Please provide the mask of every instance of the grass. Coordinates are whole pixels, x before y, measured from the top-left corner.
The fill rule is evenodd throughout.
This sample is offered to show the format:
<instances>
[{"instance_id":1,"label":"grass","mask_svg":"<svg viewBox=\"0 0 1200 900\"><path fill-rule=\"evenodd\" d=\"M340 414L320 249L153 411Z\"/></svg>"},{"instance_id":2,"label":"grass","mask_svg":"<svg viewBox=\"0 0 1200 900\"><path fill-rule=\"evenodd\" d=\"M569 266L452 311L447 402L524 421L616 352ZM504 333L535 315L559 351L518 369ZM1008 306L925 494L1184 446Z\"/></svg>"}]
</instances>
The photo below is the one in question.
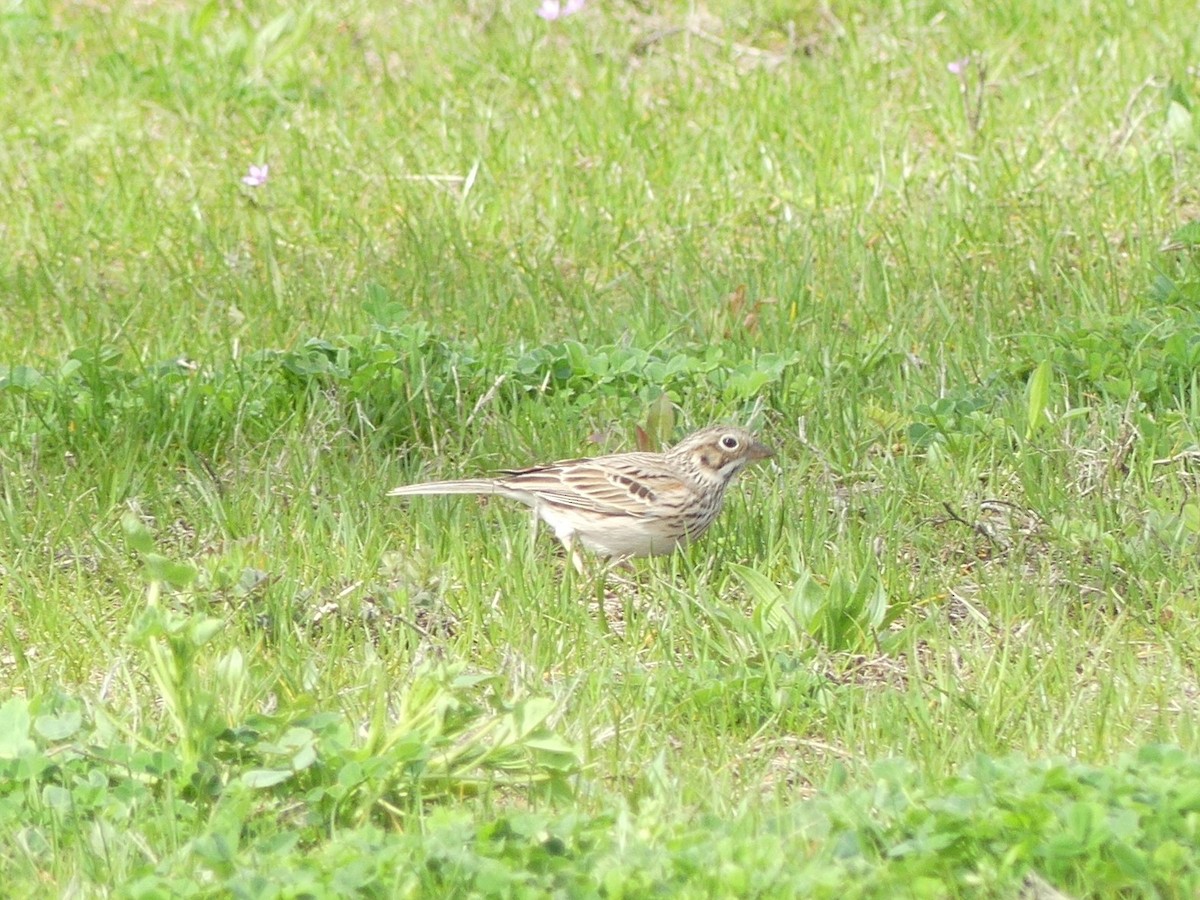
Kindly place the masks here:
<instances>
[{"instance_id":1,"label":"grass","mask_svg":"<svg viewBox=\"0 0 1200 900\"><path fill-rule=\"evenodd\" d=\"M2 72L0 178L16 199L0 207L0 684L0 871L13 894L305 894L1009 896L1048 885L1070 895L1194 895L1196 887L1198 585L1197 366L1200 138L1191 5L856 3L592 4L574 17L544 23L532 3L131 6L16 4L0 14ZM744 477L710 535L678 556L640 562L626 585L578 577L522 510L457 497L388 502L389 485L635 445L638 424L672 438L710 421L751 422L780 454ZM266 185L240 184L250 165L267 163Z\"/></svg>"}]
</instances>

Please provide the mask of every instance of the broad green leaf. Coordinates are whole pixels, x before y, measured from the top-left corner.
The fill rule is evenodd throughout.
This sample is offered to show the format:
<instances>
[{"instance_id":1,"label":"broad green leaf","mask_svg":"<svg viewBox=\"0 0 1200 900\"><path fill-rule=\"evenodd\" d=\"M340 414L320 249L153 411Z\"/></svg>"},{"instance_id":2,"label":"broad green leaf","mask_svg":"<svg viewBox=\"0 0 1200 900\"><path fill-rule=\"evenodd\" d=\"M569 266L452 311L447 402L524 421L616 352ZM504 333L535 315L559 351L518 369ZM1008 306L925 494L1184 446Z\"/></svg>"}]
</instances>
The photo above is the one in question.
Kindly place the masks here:
<instances>
[{"instance_id":1,"label":"broad green leaf","mask_svg":"<svg viewBox=\"0 0 1200 900\"><path fill-rule=\"evenodd\" d=\"M532 697L519 704L511 713L514 726L514 735L518 740L525 737L540 727L554 711L555 705L553 701L545 697Z\"/></svg>"},{"instance_id":2,"label":"broad green leaf","mask_svg":"<svg viewBox=\"0 0 1200 900\"><path fill-rule=\"evenodd\" d=\"M121 519L121 525L127 544L135 551L142 554L150 554L154 549L154 543L152 534L149 529L138 516L131 512L125 512Z\"/></svg>"},{"instance_id":3,"label":"broad green leaf","mask_svg":"<svg viewBox=\"0 0 1200 900\"><path fill-rule=\"evenodd\" d=\"M730 568L743 582L746 588L756 602L765 604L778 602L782 596L781 589L762 573L755 569L739 564L731 564Z\"/></svg>"},{"instance_id":4,"label":"broad green leaf","mask_svg":"<svg viewBox=\"0 0 1200 900\"><path fill-rule=\"evenodd\" d=\"M1030 441L1044 423L1049 397L1051 380L1053 373L1053 366L1049 360L1043 360L1034 372L1029 381L1027 395L1027 425L1025 437L1026 441Z\"/></svg>"},{"instance_id":5,"label":"broad green leaf","mask_svg":"<svg viewBox=\"0 0 1200 900\"><path fill-rule=\"evenodd\" d=\"M45 786L42 792L42 799L46 806L62 814L69 813L75 805L70 791L62 786L50 784Z\"/></svg>"},{"instance_id":6,"label":"broad green leaf","mask_svg":"<svg viewBox=\"0 0 1200 900\"><path fill-rule=\"evenodd\" d=\"M160 554L147 552L145 556L146 573L151 580L165 582L176 587L186 587L194 581L197 571L195 567L189 563L172 560Z\"/></svg>"},{"instance_id":7,"label":"broad green leaf","mask_svg":"<svg viewBox=\"0 0 1200 900\"><path fill-rule=\"evenodd\" d=\"M205 645L223 629L225 622L216 618L209 617L197 619L190 623L189 634L193 646L198 647Z\"/></svg>"},{"instance_id":8,"label":"broad green leaf","mask_svg":"<svg viewBox=\"0 0 1200 900\"><path fill-rule=\"evenodd\" d=\"M34 750L35 746L29 736L31 724L31 718L28 701L21 697L13 697L0 707L0 759L15 759Z\"/></svg>"},{"instance_id":9,"label":"broad green leaf","mask_svg":"<svg viewBox=\"0 0 1200 900\"><path fill-rule=\"evenodd\" d=\"M256 789L260 789L272 787L289 779L294 775L293 771L289 769L253 769L245 772L241 775L240 780L245 786Z\"/></svg>"},{"instance_id":10,"label":"broad green leaf","mask_svg":"<svg viewBox=\"0 0 1200 900\"><path fill-rule=\"evenodd\" d=\"M1192 221L1182 226L1172 233L1170 240L1172 244L1177 244L1189 247L1200 247L1200 221Z\"/></svg>"},{"instance_id":11,"label":"broad green leaf","mask_svg":"<svg viewBox=\"0 0 1200 900\"><path fill-rule=\"evenodd\" d=\"M62 741L74 735L80 728L82 724L82 716L79 710L69 710L57 715L42 715L37 717L34 723L34 730L45 739L52 741Z\"/></svg>"},{"instance_id":12,"label":"broad green leaf","mask_svg":"<svg viewBox=\"0 0 1200 900\"><path fill-rule=\"evenodd\" d=\"M38 371L29 366L19 365L11 368L0 367L0 390L9 389L24 392L31 392L40 388L49 387L50 381Z\"/></svg>"},{"instance_id":13,"label":"broad green leaf","mask_svg":"<svg viewBox=\"0 0 1200 900\"><path fill-rule=\"evenodd\" d=\"M649 437L653 449L661 448L669 443L673 434L675 425L675 407L667 393L662 393L648 406L645 430Z\"/></svg>"},{"instance_id":14,"label":"broad green leaf","mask_svg":"<svg viewBox=\"0 0 1200 900\"><path fill-rule=\"evenodd\" d=\"M1191 144L1196 138L1193 122L1193 113L1182 103L1171 101L1168 106L1164 132L1169 141L1178 144Z\"/></svg>"},{"instance_id":15,"label":"broad green leaf","mask_svg":"<svg viewBox=\"0 0 1200 900\"><path fill-rule=\"evenodd\" d=\"M1194 501L1183 504L1181 511L1181 519L1184 526L1193 533L1200 533L1200 503Z\"/></svg>"}]
</instances>

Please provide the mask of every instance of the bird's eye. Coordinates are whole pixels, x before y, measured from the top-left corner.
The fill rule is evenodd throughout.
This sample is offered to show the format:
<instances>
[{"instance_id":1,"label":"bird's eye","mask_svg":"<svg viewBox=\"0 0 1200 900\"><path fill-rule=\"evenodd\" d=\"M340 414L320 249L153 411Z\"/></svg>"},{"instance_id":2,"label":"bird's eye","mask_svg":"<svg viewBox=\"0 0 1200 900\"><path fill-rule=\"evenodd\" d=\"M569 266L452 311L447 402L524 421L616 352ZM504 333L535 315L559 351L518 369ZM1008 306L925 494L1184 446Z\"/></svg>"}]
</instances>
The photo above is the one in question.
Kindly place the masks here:
<instances>
[{"instance_id":1,"label":"bird's eye","mask_svg":"<svg viewBox=\"0 0 1200 900\"><path fill-rule=\"evenodd\" d=\"M739 445L738 439L732 435L726 435L721 440L721 445L728 450L736 450Z\"/></svg>"}]
</instances>

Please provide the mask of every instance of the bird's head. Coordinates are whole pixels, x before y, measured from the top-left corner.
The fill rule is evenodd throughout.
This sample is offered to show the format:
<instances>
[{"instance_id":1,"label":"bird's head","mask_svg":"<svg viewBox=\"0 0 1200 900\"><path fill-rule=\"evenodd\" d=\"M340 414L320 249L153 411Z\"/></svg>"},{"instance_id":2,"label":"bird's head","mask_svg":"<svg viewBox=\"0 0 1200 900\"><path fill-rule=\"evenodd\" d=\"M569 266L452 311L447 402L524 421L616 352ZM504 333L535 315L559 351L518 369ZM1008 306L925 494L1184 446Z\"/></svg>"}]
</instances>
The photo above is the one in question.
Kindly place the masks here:
<instances>
[{"instance_id":1,"label":"bird's head","mask_svg":"<svg viewBox=\"0 0 1200 900\"><path fill-rule=\"evenodd\" d=\"M773 449L757 440L751 432L735 426L712 426L689 435L669 450L666 455L677 460L698 475L702 480L728 485L746 465L775 455Z\"/></svg>"}]
</instances>

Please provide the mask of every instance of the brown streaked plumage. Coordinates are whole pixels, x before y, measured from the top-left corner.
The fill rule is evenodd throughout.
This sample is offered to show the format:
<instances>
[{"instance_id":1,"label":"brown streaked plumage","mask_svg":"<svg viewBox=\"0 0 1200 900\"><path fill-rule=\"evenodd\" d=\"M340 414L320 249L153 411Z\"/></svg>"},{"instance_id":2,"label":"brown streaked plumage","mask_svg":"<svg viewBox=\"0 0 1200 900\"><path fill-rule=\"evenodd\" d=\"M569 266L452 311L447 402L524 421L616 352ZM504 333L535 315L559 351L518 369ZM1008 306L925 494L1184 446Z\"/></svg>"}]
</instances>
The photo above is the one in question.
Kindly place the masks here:
<instances>
[{"instance_id":1,"label":"brown streaked plumage","mask_svg":"<svg viewBox=\"0 0 1200 900\"><path fill-rule=\"evenodd\" d=\"M618 558L665 554L700 536L720 513L726 489L746 465L773 455L774 450L759 442L751 432L734 426L712 426L694 433L663 453L635 452L561 461L519 470L506 470L496 478L432 482L399 487L389 492L390 496L453 494L499 495L529 505L571 552L575 541L602 556ZM577 569L581 564L572 554Z\"/></svg>"}]
</instances>

